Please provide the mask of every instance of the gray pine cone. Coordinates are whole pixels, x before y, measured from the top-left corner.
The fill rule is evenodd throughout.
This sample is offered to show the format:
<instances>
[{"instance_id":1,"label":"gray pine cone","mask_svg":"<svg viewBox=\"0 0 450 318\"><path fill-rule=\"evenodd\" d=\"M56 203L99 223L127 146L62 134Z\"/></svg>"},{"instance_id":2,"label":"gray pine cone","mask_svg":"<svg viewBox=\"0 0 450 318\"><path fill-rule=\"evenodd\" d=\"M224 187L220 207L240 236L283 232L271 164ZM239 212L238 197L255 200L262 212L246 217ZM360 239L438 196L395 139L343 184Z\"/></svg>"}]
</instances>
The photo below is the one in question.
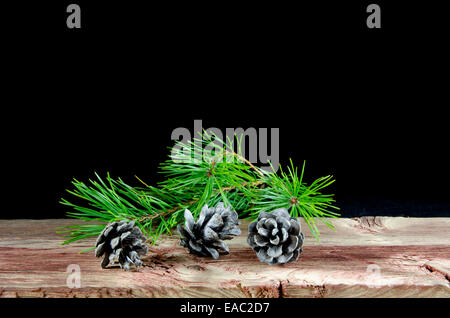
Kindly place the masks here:
<instances>
[{"instance_id":1,"label":"gray pine cone","mask_svg":"<svg viewBox=\"0 0 450 318\"><path fill-rule=\"evenodd\" d=\"M109 223L104 229L97 239L95 254L97 258L103 256L101 264L102 268L106 268L109 264L114 265L117 261L123 270L130 270L130 265L134 265L137 269L143 265L139 255L145 255L147 252L147 247L143 244L146 240L138 226L135 226L135 222L120 221L120 222Z\"/></svg>"},{"instance_id":2,"label":"gray pine cone","mask_svg":"<svg viewBox=\"0 0 450 318\"><path fill-rule=\"evenodd\" d=\"M239 228L238 214L235 211L231 211L230 207L225 208L223 203L219 203L216 208L209 208L206 204L202 209L198 220L196 223L190 211L186 209L184 216L185 218L185 226L178 225L178 231L181 236L180 245L189 249L190 253L206 257L212 256L215 260L219 258L219 249L229 255L229 250L227 245L221 240L231 240L234 236L242 234Z\"/></svg>"},{"instance_id":3,"label":"gray pine cone","mask_svg":"<svg viewBox=\"0 0 450 318\"><path fill-rule=\"evenodd\" d=\"M248 243L256 253L261 262L273 265L280 265L292 262L297 261L301 253L304 240L304 236L301 232L301 226L299 220L290 216L289 212L285 209L278 209L271 213L261 212L257 220L249 225Z\"/></svg>"}]
</instances>

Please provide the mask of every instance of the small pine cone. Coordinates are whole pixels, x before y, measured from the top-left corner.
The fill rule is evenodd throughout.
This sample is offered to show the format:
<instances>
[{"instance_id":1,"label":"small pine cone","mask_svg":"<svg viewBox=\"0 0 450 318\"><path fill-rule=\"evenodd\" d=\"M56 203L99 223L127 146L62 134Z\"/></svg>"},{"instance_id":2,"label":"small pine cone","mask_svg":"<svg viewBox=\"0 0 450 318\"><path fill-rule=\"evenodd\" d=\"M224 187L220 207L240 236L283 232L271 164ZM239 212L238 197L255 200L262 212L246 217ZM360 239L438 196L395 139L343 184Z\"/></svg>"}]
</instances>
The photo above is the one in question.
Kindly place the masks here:
<instances>
[{"instance_id":1,"label":"small pine cone","mask_svg":"<svg viewBox=\"0 0 450 318\"><path fill-rule=\"evenodd\" d=\"M106 268L109 264L114 265L117 261L123 270L130 270L130 265L134 265L137 269L143 265L139 255L145 255L147 252L147 247L142 243L146 240L138 226L136 226L134 221L128 223L124 220L119 222L109 223L104 229L97 239L95 254L97 258L103 256L101 264L102 268Z\"/></svg>"},{"instance_id":2,"label":"small pine cone","mask_svg":"<svg viewBox=\"0 0 450 318\"><path fill-rule=\"evenodd\" d=\"M178 231L181 236L180 245L189 249L190 253L205 257L211 256L215 259L219 259L219 249L229 255L229 250L227 245L221 240L231 240L234 236L242 234L239 228L238 214L234 211L231 211L230 207L225 208L223 203L219 203L216 208L209 208L206 204L201 211L198 221L196 223L190 211L186 210L184 215L185 219L185 226L178 225Z\"/></svg>"},{"instance_id":3,"label":"small pine cone","mask_svg":"<svg viewBox=\"0 0 450 318\"><path fill-rule=\"evenodd\" d=\"M304 236L301 232L301 226L299 220L290 216L289 212L285 209L278 209L271 213L261 212L257 220L249 225L248 243L256 253L261 262L273 265L280 265L292 262L297 261L301 253L304 240Z\"/></svg>"}]
</instances>

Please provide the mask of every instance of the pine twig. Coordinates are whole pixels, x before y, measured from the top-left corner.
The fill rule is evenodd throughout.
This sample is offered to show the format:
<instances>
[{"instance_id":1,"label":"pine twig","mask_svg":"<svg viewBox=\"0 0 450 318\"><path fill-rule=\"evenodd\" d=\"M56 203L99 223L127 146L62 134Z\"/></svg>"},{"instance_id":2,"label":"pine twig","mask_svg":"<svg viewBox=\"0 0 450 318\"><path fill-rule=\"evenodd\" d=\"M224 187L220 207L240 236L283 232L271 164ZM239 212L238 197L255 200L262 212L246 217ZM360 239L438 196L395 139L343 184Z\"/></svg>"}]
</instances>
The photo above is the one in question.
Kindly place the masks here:
<instances>
[{"instance_id":1,"label":"pine twig","mask_svg":"<svg viewBox=\"0 0 450 318\"><path fill-rule=\"evenodd\" d=\"M71 208L67 216L86 221L112 222L121 220L134 221L146 233L154 238L154 242L162 233L170 233L170 229L182 222L182 209L189 208L196 217L204 205L214 206L221 201L237 210L241 211L241 216L249 216L254 219L263 211L271 211L278 208L287 208L293 217L303 217L318 240L320 234L315 223L316 218L328 226L334 228L328 218L337 218L339 214L331 211L335 209L333 195L325 195L320 192L334 182L331 176L320 178L309 185L303 182L305 163L300 175L292 162L286 173L280 168L280 173L266 172L254 165L242 155L241 144L238 140L238 151L230 151L225 143L219 140L221 149L220 153L202 153L202 160L198 161L192 160L192 150L201 151L212 139L209 135L207 140L202 140L201 147L190 141L187 145L177 143L180 147L173 157L161 164L161 171L167 178L156 187L150 186L138 177L136 177L146 188L136 188L128 185L120 179L114 181L108 174L105 182L96 174L98 181L90 181L90 185L74 180L73 184L75 189L67 192L84 201L85 205L76 205L62 198L61 203ZM63 244L98 235L102 229L101 225L88 224L69 227L64 232L68 238ZM218 159L229 156L233 158L232 162L223 162Z\"/></svg>"}]
</instances>

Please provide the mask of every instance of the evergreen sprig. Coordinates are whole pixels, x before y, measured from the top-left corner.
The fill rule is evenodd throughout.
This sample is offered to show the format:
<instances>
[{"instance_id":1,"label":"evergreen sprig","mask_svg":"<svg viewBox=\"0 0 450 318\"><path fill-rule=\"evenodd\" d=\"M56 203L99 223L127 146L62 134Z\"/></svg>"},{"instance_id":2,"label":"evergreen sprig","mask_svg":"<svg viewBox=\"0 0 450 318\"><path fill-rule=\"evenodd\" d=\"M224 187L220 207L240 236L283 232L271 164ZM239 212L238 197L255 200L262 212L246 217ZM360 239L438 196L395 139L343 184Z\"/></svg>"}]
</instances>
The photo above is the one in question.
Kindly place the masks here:
<instances>
[{"instance_id":1,"label":"evergreen sprig","mask_svg":"<svg viewBox=\"0 0 450 318\"><path fill-rule=\"evenodd\" d=\"M339 214L332 211L339 209L332 204L335 202L332 195L321 194L321 190L335 182L332 176L321 177L308 186L303 180L306 162L304 162L300 177L298 173L298 168L295 168L291 159L291 165L286 173L280 166L280 174L271 173L267 175L264 188L259 188L253 189L252 192L246 194L253 197L253 204L249 211L252 218L257 218L260 212L267 211L272 211L279 208L286 208L293 217L303 217L310 228L314 236L318 239L320 234L315 221L316 217L329 227L334 230L334 225L327 219L332 218L338 218Z\"/></svg>"},{"instance_id":2,"label":"evergreen sprig","mask_svg":"<svg viewBox=\"0 0 450 318\"><path fill-rule=\"evenodd\" d=\"M250 199L240 195L243 189L260 182L260 177L264 175L263 171L246 160L242 154L241 138L237 140L237 150L233 150L234 146L231 140L227 143L216 136L210 136L205 132L201 139L197 137L186 143L177 142L175 146L170 148L172 156L160 165L161 172L166 176L165 180L159 183L160 189L165 192L176 194L176 198L181 202L187 202L192 199L196 200L194 205L190 208L195 218L199 214L201 209L205 204L212 205L220 201L237 209L247 207Z\"/></svg>"},{"instance_id":3,"label":"evergreen sprig","mask_svg":"<svg viewBox=\"0 0 450 318\"><path fill-rule=\"evenodd\" d=\"M72 183L75 189L66 191L79 199L83 199L86 205L79 205L72 203L65 199L60 200L62 204L71 208L71 211L67 213L68 217L75 218L89 222L92 221L105 223L124 220L136 222L143 232L157 240L160 234L164 232L170 232L172 225L168 224L166 217L168 216L160 211L167 211L170 207L166 202L152 195L151 190L144 190L132 187L128 185L120 179L116 180L112 179L108 173L106 177L106 182L96 173L97 180L89 180L88 184L79 181L74 179ZM58 233L64 233L69 238L62 244L68 244L78 240L93 236L97 236L103 228L105 224L83 224L85 225L69 226ZM153 226L156 222L158 225L155 231Z\"/></svg>"},{"instance_id":4,"label":"evergreen sprig","mask_svg":"<svg viewBox=\"0 0 450 318\"><path fill-rule=\"evenodd\" d=\"M319 240L319 232L314 218L317 218L331 228L335 229L329 219L338 217L332 194L322 194L322 190L335 182L332 176L320 178L308 185L303 180L305 167L304 163L300 176L292 161L286 172L282 169L277 173L264 171L247 160L242 151L242 135L226 142L215 135L210 135L205 132L200 137L186 143L178 142L170 149L171 156L160 165L160 171L166 178L154 187L137 178L144 185L139 187L130 186L120 179L114 180L108 173L105 180L96 174L97 180L89 180L88 184L74 179L73 183L74 189L67 192L83 201L83 205L76 204L62 198L61 203L70 208L69 217L96 223L65 227L61 233L66 234L67 239L64 244L70 243L86 238L99 235L105 223L122 220L135 221L145 235L155 243L161 234L171 233L171 229L183 221L183 211L188 208L196 218L204 205L213 206L222 201L240 213L241 218L257 218L260 212L264 211L268 212L278 208L287 208L293 217L303 216L315 237Z\"/></svg>"}]
</instances>

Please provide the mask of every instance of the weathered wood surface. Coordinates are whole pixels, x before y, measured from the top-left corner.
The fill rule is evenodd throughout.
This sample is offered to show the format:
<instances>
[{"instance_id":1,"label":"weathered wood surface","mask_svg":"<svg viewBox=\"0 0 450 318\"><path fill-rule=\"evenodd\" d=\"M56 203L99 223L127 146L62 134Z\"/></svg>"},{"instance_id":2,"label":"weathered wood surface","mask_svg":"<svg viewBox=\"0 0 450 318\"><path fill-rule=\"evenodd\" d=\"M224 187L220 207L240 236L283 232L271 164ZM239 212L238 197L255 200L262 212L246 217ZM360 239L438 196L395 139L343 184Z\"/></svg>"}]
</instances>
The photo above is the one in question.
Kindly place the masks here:
<instances>
[{"instance_id":1,"label":"weathered wood surface","mask_svg":"<svg viewBox=\"0 0 450 318\"><path fill-rule=\"evenodd\" d=\"M316 242L302 220L306 241L303 254L297 263L273 267L258 262L256 256L246 243L246 223L242 224L243 234L228 243L232 253L217 260L194 257L180 247L176 236L162 238L144 258L145 267L137 272L124 272L117 268L103 270L91 251L83 255L76 252L93 245L94 239L68 246L61 246L62 237L54 232L57 226L76 224L75 220L0 220L0 297L450 297L450 219L444 218L421 219L411 218L365 218L361 219L343 219L335 221L336 233L321 225L321 242ZM81 288L68 289L66 282L68 275L66 269L69 264L79 264L81 271Z\"/></svg>"}]
</instances>

